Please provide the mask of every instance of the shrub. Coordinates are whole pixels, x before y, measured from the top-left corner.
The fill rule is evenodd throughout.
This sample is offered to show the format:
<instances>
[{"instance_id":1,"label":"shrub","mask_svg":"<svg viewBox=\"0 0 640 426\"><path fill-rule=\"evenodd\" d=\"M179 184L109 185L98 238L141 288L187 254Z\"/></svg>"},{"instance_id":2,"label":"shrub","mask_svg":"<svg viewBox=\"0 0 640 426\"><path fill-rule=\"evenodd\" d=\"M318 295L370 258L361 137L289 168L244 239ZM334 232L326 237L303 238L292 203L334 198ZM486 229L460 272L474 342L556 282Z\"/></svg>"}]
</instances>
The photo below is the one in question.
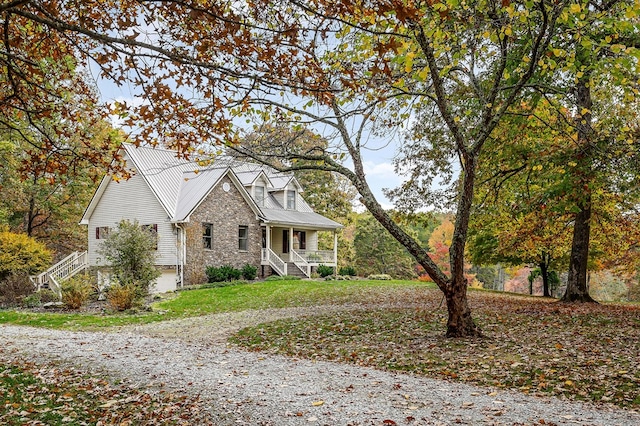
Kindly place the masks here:
<instances>
[{"instance_id":1,"label":"shrub","mask_svg":"<svg viewBox=\"0 0 640 426\"><path fill-rule=\"evenodd\" d=\"M317 270L318 274L323 278L333 274L334 272L334 268L326 265L318 265Z\"/></svg>"},{"instance_id":2,"label":"shrub","mask_svg":"<svg viewBox=\"0 0 640 426\"><path fill-rule=\"evenodd\" d=\"M92 285L87 277L83 275L77 275L62 282L60 286L62 297L62 301L67 308L72 309L78 309L84 305L88 301L93 289Z\"/></svg>"},{"instance_id":3,"label":"shrub","mask_svg":"<svg viewBox=\"0 0 640 426\"><path fill-rule=\"evenodd\" d=\"M126 285L118 284L112 284L107 291L107 299L112 308L117 311L124 311L132 308L136 300L136 288L131 284Z\"/></svg>"},{"instance_id":4,"label":"shrub","mask_svg":"<svg viewBox=\"0 0 640 426\"><path fill-rule=\"evenodd\" d=\"M124 220L119 223L117 228L109 233L108 237L103 241L98 251L110 264L114 280L124 286L133 286L136 298L141 299L149 295L152 286L161 273L155 266L156 250L156 243L155 236L147 229L139 225L137 221L132 223Z\"/></svg>"},{"instance_id":5,"label":"shrub","mask_svg":"<svg viewBox=\"0 0 640 426\"><path fill-rule=\"evenodd\" d=\"M19 234L10 232L0 227L0 281L5 281L11 274L16 275L20 281L22 276L28 277L29 275L37 273L45 269L50 263L52 259L51 253L46 249L45 245L38 242L25 234ZM31 286L31 292L33 292L33 286Z\"/></svg>"},{"instance_id":6,"label":"shrub","mask_svg":"<svg viewBox=\"0 0 640 426\"><path fill-rule=\"evenodd\" d=\"M0 281L0 306L6 307L19 306L24 297L33 294L35 290L35 288L28 275L25 271L13 273L6 276L4 280Z\"/></svg>"},{"instance_id":7,"label":"shrub","mask_svg":"<svg viewBox=\"0 0 640 426\"><path fill-rule=\"evenodd\" d=\"M390 275L386 274L376 274L372 275L369 275L367 278L370 280L392 280L392 278Z\"/></svg>"},{"instance_id":8,"label":"shrub","mask_svg":"<svg viewBox=\"0 0 640 426\"><path fill-rule=\"evenodd\" d=\"M243 278L250 281L255 279L257 275L257 267L254 266L246 263L242 269L242 274Z\"/></svg>"},{"instance_id":9,"label":"shrub","mask_svg":"<svg viewBox=\"0 0 640 426\"><path fill-rule=\"evenodd\" d=\"M22 302L22 306L28 308L33 308L38 307L42 305L41 296L40 292L36 292L32 294L24 297L23 296Z\"/></svg>"},{"instance_id":10,"label":"shrub","mask_svg":"<svg viewBox=\"0 0 640 426\"><path fill-rule=\"evenodd\" d=\"M227 265L219 267L210 266L206 268L206 273L209 283L228 281L237 280L243 275L243 271Z\"/></svg>"},{"instance_id":11,"label":"shrub","mask_svg":"<svg viewBox=\"0 0 640 426\"><path fill-rule=\"evenodd\" d=\"M225 276L222 269L218 267L208 266L205 273L206 273L208 282L211 283L220 282L225 281Z\"/></svg>"},{"instance_id":12,"label":"shrub","mask_svg":"<svg viewBox=\"0 0 640 426\"><path fill-rule=\"evenodd\" d=\"M267 281L286 281L301 280L301 277L287 275L281 276L275 275L271 275L264 280Z\"/></svg>"},{"instance_id":13,"label":"shrub","mask_svg":"<svg viewBox=\"0 0 640 426\"><path fill-rule=\"evenodd\" d=\"M60 300L58 294L52 290L48 289L43 289L38 292L40 296L41 303L43 304L51 302L59 302Z\"/></svg>"},{"instance_id":14,"label":"shrub","mask_svg":"<svg viewBox=\"0 0 640 426\"><path fill-rule=\"evenodd\" d=\"M357 275L354 267L350 266L344 266L339 269L339 275L346 276L355 276Z\"/></svg>"}]
</instances>

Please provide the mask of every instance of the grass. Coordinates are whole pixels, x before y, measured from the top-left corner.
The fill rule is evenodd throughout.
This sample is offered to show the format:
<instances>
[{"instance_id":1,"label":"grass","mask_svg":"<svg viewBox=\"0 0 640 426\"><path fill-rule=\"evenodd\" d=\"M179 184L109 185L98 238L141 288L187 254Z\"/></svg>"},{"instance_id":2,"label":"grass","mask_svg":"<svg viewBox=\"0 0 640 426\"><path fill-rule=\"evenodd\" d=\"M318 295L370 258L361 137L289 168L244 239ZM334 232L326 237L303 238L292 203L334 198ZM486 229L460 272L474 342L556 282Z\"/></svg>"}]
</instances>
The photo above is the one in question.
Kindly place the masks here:
<instances>
[{"instance_id":1,"label":"grass","mask_svg":"<svg viewBox=\"0 0 640 426\"><path fill-rule=\"evenodd\" d=\"M130 324L136 324L241 310L336 304L356 304L352 310L317 316L283 320L244 329L231 339L237 344L258 351L370 366L385 370L402 371L423 376L514 390L532 394L559 396L571 399L613 404L622 407L640 408L640 304L563 304L547 299L470 289L469 296L474 317L488 337L484 339L456 340L444 338L447 316L441 293L430 284L414 282L363 281L271 281L181 292L166 300L154 304L152 313L102 315L38 313L23 311L0 311L0 322L55 328L90 329ZM32 386L25 377L25 386Z\"/></svg>"},{"instance_id":2,"label":"grass","mask_svg":"<svg viewBox=\"0 0 640 426\"><path fill-rule=\"evenodd\" d=\"M276 308L327 304L374 303L379 294L391 294L413 288L429 287L433 285L414 282L365 280L349 281L288 281L284 280L247 283L231 286L193 290L176 293L173 297L153 304L151 312L127 313L113 313L101 315L69 312L63 313L34 312L23 310L8 310L0 311L0 323L6 323L59 329L92 330L117 326L136 324L146 324L165 320L252 309Z\"/></svg>"},{"instance_id":3,"label":"grass","mask_svg":"<svg viewBox=\"0 0 640 426\"><path fill-rule=\"evenodd\" d=\"M186 398L163 392L155 394L124 384L115 385L99 378L88 376L78 371L58 368L54 366L39 366L24 362L0 361L0 423L4 425L46 425L63 424L71 426L93 424L128 424L145 425L164 424L168 425L213 424L208 417L208 412L197 398Z\"/></svg>"},{"instance_id":4,"label":"grass","mask_svg":"<svg viewBox=\"0 0 640 426\"><path fill-rule=\"evenodd\" d=\"M443 338L446 322L446 309L440 305L441 295L436 289L416 289L379 297L380 304L367 309L303 318L282 320L241 330L231 341L250 349L309 359L327 360L374 367L385 370L408 372L423 376L519 391L530 394L560 396L576 400L614 404L621 407L640 408L640 305L567 305L544 299L477 291L469 293L475 319L488 335L485 339L457 340Z\"/></svg>"}]
</instances>

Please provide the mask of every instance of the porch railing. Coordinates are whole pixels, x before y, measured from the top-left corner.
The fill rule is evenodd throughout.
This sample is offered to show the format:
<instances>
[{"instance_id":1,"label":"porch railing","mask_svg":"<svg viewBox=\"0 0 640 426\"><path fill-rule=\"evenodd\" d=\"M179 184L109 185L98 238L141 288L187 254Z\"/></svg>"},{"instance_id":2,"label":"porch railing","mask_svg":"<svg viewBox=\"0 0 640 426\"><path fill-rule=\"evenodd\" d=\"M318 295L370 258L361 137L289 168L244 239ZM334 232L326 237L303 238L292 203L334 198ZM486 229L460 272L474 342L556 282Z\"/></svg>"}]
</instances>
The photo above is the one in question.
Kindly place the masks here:
<instances>
[{"instance_id":1,"label":"porch railing","mask_svg":"<svg viewBox=\"0 0 640 426\"><path fill-rule=\"evenodd\" d=\"M287 275L287 266L286 262L281 259L278 255L269 248L262 248L262 259L269 262L269 264L278 274L282 276Z\"/></svg>"},{"instance_id":2,"label":"porch railing","mask_svg":"<svg viewBox=\"0 0 640 426\"><path fill-rule=\"evenodd\" d=\"M335 264L334 256L334 252L331 250L299 250L297 253L305 262L313 265L324 264Z\"/></svg>"},{"instance_id":3,"label":"porch railing","mask_svg":"<svg viewBox=\"0 0 640 426\"><path fill-rule=\"evenodd\" d=\"M52 290L60 295L61 293L59 282L74 275L88 267L88 255L86 251L84 252L74 252L44 272L36 276L30 278L39 291L44 285L48 285Z\"/></svg>"},{"instance_id":4,"label":"porch railing","mask_svg":"<svg viewBox=\"0 0 640 426\"><path fill-rule=\"evenodd\" d=\"M310 265L308 261L297 252L294 250L290 250L291 260L296 267L308 278L310 278L311 273L310 269Z\"/></svg>"}]
</instances>

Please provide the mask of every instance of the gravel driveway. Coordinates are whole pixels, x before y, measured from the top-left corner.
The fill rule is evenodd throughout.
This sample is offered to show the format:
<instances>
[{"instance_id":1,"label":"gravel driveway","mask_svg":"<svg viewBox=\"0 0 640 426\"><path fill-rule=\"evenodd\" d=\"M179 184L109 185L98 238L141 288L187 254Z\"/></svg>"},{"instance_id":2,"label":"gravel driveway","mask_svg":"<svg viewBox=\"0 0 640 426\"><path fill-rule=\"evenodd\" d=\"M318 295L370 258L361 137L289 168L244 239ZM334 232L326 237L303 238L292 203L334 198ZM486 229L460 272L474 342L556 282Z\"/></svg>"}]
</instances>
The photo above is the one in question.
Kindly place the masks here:
<instances>
[{"instance_id":1,"label":"gravel driveway","mask_svg":"<svg viewBox=\"0 0 640 426\"><path fill-rule=\"evenodd\" d=\"M125 378L142 386L162 388L198 395L209 404L217 425L485 425L640 425L640 413L614 408L601 408L557 399L533 397L517 393L477 387L335 363L309 361L247 352L225 345L226 336L241 326L311 312L307 307L215 315L134 327L126 327L110 332L75 332L12 326L0 326L0 347L4 348L4 354L38 361L61 361L100 375L108 373L114 378ZM324 307L322 313L346 307Z\"/></svg>"}]
</instances>

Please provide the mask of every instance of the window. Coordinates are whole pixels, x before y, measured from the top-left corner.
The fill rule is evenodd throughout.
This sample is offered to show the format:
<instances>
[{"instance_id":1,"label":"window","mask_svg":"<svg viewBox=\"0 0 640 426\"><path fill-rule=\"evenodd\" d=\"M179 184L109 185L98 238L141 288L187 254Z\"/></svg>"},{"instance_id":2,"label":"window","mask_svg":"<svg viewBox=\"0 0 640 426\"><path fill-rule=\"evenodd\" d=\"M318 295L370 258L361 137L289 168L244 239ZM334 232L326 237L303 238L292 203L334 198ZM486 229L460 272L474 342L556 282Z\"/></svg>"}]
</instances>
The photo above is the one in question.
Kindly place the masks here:
<instances>
[{"instance_id":1,"label":"window","mask_svg":"<svg viewBox=\"0 0 640 426\"><path fill-rule=\"evenodd\" d=\"M203 223L203 247L206 249L211 250L212 248L213 230L213 224L209 223Z\"/></svg>"},{"instance_id":2,"label":"window","mask_svg":"<svg viewBox=\"0 0 640 426\"><path fill-rule=\"evenodd\" d=\"M238 247L240 251L247 251L248 249L248 226L239 226L238 231L238 241L239 245Z\"/></svg>"},{"instance_id":3,"label":"window","mask_svg":"<svg viewBox=\"0 0 640 426\"><path fill-rule=\"evenodd\" d=\"M98 239L105 239L108 237L109 233L109 227L96 227L95 232L95 238Z\"/></svg>"},{"instance_id":4,"label":"window","mask_svg":"<svg viewBox=\"0 0 640 426\"><path fill-rule=\"evenodd\" d=\"M296 192L292 190L288 190L290 191L287 191L287 209L291 210L295 210L296 208Z\"/></svg>"},{"instance_id":5,"label":"window","mask_svg":"<svg viewBox=\"0 0 640 426\"><path fill-rule=\"evenodd\" d=\"M265 188L262 186L256 186L254 192L255 190L255 197L256 203L260 206L264 206L265 196Z\"/></svg>"},{"instance_id":6,"label":"window","mask_svg":"<svg viewBox=\"0 0 640 426\"><path fill-rule=\"evenodd\" d=\"M151 235L154 241L154 249L157 250L158 248L158 229L157 224L151 224L149 225L142 225L142 229L147 230Z\"/></svg>"}]
</instances>

